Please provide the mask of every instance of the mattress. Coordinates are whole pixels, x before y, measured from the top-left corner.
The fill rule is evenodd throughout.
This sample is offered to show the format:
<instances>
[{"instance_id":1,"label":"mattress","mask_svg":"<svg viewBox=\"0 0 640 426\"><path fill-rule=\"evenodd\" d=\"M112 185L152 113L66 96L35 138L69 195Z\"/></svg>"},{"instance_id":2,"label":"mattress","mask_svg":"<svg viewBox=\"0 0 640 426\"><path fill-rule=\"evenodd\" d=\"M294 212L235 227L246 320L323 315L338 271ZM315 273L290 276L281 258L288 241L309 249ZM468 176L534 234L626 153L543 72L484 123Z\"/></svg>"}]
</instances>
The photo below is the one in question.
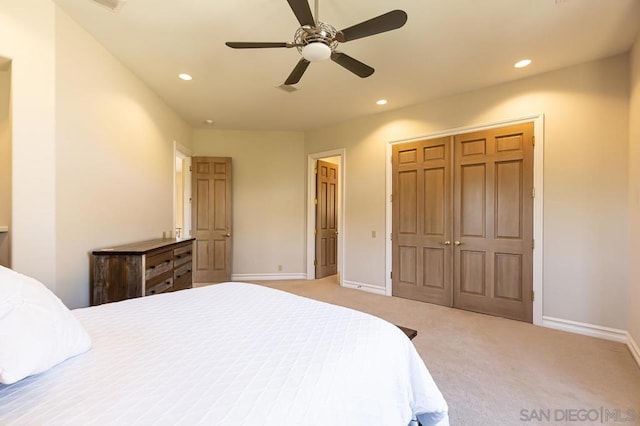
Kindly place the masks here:
<instances>
[{"instance_id":1,"label":"mattress","mask_svg":"<svg viewBox=\"0 0 640 426\"><path fill-rule=\"evenodd\" d=\"M230 425L364 425L368 426L415 425L448 424L447 404L411 342L397 327L371 315L255 285L243 283L225 283L205 287L129 300L72 311L92 337L93 347L89 352L68 360L46 372L0 388L0 424L81 424Z\"/></svg>"}]
</instances>

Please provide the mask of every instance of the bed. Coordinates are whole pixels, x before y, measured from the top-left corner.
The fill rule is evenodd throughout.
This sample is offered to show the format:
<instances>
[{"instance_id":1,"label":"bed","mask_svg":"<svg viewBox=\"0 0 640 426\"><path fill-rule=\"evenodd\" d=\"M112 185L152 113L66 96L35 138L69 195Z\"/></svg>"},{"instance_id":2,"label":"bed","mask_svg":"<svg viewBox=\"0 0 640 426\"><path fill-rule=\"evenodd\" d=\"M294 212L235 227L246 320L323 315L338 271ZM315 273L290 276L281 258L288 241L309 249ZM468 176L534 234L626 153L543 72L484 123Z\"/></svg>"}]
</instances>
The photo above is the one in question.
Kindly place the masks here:
<instances>
[{"instance_id":1,"label":"bed","mask_svg":"<svg viewBox=\"0 0 640 426\"><path fill-rule=\"evenodd\" d=\"M224 283L210 286L113 303L71 311L90 337L92 346L89 351L71 358L42 373L30 376L10 385L0 385L0 425L58 424L257 425L361 425L365 426L418 425L448 425L447 404L412 343L397 326L370 315L257 285L242 283Z\"/></svg>"}]
</instances>

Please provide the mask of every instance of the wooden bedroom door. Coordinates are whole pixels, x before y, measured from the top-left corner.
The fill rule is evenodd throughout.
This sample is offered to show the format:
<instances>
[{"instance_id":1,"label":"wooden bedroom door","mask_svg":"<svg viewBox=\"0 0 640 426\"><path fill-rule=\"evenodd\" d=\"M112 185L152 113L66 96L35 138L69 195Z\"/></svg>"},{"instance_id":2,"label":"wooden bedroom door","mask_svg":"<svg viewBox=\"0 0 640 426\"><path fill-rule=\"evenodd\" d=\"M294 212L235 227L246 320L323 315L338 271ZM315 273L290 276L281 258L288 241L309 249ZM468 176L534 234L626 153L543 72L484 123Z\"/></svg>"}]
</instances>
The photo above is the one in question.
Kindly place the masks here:
<instances>
[{"instance_id":1,"label":"wooden bedroom door","mask_svg":"<svg viewBox=\"0 0 640 426\"><path fill-rule=\"evenodd\" d=\"M337 274L337 248L338 230L337 226L338 212L338 165L320 160L318 160L316 166L316 237L315 278L317 279Z\"/></svg>"},{"instance_id":2,"label":"wooden bedroom door","mask_svg":"<svg viewBox=\"0 0 640 426\"><path fill-rule=\"evenodd\" d=\"M450 138L446 137L396 145L392 149L392 166L393 170L392 193L392 294L396 296L448 306L452 306L452 248L451 244L452 232L452 167Z\"/></svg>"},{"instance_id":3,"label":"wooden bedroom door","mask_svg":"<svg viewBox=\"0 0 640 426\"><path fill-rule=\"evenodd\" d=\"M192 229L191 236L196 238L194 261L194 283L210 283L231 281L232 251L231 205L231 158L225 157L193 157L192 162Z\"/></svg>"},{"instance_id":4,"label":"wooden bedroom door","mask_svg":"<svg viewBox=\"0 0 640 426\"><path fill-rule=\"evenodd\" d=\"M533 125L528 123L449 137L394 145L392 151L392 295L531 322L533 307Z\"/></svg>"}]
</instances>

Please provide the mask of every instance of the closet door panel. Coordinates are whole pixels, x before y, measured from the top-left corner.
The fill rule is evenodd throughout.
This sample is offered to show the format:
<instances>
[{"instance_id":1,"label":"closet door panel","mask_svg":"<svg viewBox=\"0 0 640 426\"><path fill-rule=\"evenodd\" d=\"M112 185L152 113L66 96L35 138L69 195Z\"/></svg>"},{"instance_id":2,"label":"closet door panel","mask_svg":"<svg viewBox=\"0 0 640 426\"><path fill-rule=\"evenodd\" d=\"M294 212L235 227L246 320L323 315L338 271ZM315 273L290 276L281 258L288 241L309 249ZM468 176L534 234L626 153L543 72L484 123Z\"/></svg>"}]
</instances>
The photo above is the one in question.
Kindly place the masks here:
<instances>
[{"instance_id":1,"label":"closet door panel","mask_svg":"<svg viewBox=\"0 0 640 426\"><path fill-rule=\"evenodd\" d=\"M453 271L454 307L528 322L532 322L533 229L533 124L528 123L459 135L454 138L455 161L454 170L454 233Z\"/></svg>"},{"instance_id":2,"label":"closet door panel","mask_svg":"<svg viewBox=\"0 0 640 426\"><path fill-rule=\"evenodd\" d=\"M393 169L392 279L393 295L423 301L451 306L452 300L451 235L452 217L451 190L452 180L451 175L452 163L450 137L400 144L393 147L392 165Z\"/></svg>"}]
</instances>

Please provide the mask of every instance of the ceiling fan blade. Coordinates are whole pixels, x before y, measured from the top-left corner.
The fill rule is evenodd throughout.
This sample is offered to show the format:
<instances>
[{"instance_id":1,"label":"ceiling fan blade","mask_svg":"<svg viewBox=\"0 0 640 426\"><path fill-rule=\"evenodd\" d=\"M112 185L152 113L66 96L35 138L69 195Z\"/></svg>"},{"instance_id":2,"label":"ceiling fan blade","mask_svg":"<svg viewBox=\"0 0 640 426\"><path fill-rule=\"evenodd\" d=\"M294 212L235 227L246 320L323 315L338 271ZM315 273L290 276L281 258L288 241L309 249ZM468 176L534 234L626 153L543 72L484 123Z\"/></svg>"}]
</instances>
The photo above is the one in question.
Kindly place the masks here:
<instances>
[{"instance_id":1,"label":"ceiling fan blade","mask_svg":"<svg viewBox=\"0 0 640 426\"><path fill-rule=\"evenodd\" d=\"M309 4L307 0L287 0L292 10L295 15L301 26L309 25L310 26L315 27L316 24L311 11Z\"/></svg>"},{"instance_id":2,"label":"ceiling fan blade","mask_svg":"<svg viewBox=\"0 0 640 426\"><path fill-rule=\"evenodd\" d=\"M229 47L236 49L242 49L263 48L282 48L291 47L288 43L284 42L226 42L225 44Z\"/></svg>"},{"instance_id":3,"label":"ceiling fan blade","mask_svg":"<svg viewBox=\"0 0 640 426\"><path fill-rule=\"evenodd\" d=\"M293 85L298 83L306 70L310 63L310 62L303 58L302 57L284 83L284 85Z\"/></svg>"},{"instance_id":4,"label":"ceiling fan blade","mask_svg":"<svg viewBox=\"0 0 640 426\"><path fill-rule=\"evenodd\" d=\"M338 64L355 74L362 78L366 78L373 74L375 70L371 67L343 53L335 51L331 55L331 59Z\"/></svg>"},{"instance_id":5,"label":"ceiling fan blade","mask_svg":"<svg viewBox=\"0 0 640 426\"><path fill-rule=\"evenodd\" d=\"M337 33L335 38L340 42L346 42L373 35L397 29L403 26L407 20L407 13L401 10L394 10L392 11L371 19L360 23L342 30Z\"/></svg>"}]
</instances>

